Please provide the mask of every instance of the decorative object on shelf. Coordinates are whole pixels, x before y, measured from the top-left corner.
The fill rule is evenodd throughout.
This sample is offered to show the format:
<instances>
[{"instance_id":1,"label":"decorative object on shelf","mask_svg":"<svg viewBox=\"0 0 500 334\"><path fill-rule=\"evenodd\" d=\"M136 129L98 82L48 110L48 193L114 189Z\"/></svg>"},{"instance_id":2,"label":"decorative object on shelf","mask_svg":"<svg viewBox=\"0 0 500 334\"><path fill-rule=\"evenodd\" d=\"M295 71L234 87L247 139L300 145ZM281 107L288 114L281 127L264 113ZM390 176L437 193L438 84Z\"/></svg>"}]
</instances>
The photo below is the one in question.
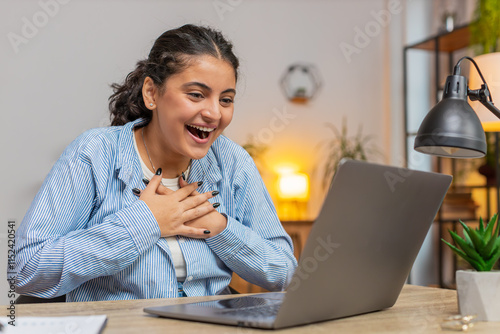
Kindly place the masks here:
<instances>
[{"instance_id":1,"label":"decorative object on shelf","mask_svg":"<svg viewBox=\"0 0 500 334\"><path fill-rule=\"evenodd\" d=\"M380 154L379 150L373 142L373 136L367 135L363 135L361 124L358 129L358 133L354 136L348 136L347 122L344 117L342 121L342 126L340 130L333 123L325 123L326 126L333 132L333 137L322 144L326 147L327 152L324 158L323 183L323 187L326 188L330 186L332 180L339 162L344 158L350 158L348 159L367 161Z\"/></svg>"},{"instance_id":2,"label":"decorative object on shelf","mask_svg":"<svg viewBox=\"0 0 500 334\"><path fill-rule=\"evenodd\" d=\"M317 93L321 85L319 73L315 66L311 64L296 63L289 66L287 70L282 77L280 81L280 85L287 99L295 103L305 103L311 100Z\"/></svg>"},{"instance_id":3,"label":"decorative object on shelf","mask_svg":"<svg viewBox=\"0 0 500 334\"><path fill-rule=\"evenodd\" d=\"M443 30L449 32L453 31L455 26L456 18L456 13L452 12L445 12L443 15L443 23L442 21L443 26Z\"/></svg>"},{"instance_id":4,"label":"decorative object on shelf","mask_svg":"<svg viewBox=\"0 0 500 334\"><path fill-rule=\"evenodd\" d=\"M459 219L472 220L476 218L476 211L479 205L473 200L471 191L466 188L457 188L455 189L450 189L446 195L442 204L441 209L441 219L448 221L455 221Z\"/></svg>"},{"instance_id":5,"label":"decorative object on shelf","mask_svg":"<svg viewBox=\"0 0 500 334\"><path fill-rule=\"evenodd\" d=\"M459 308L462 315L473 314L477 314L479 321L500 321L500 279L500 271L491 271L500 258L500 224L496 213L485 227L481 217L479 221L479 225L476 229L471 228L461 221L464 238L462 238L455 232L450 230L449 232L457 247L442 239L455 253L469 263L476 271L471 271L457 270L456 275L457 291Z\"/></svg>"}]
</instances>

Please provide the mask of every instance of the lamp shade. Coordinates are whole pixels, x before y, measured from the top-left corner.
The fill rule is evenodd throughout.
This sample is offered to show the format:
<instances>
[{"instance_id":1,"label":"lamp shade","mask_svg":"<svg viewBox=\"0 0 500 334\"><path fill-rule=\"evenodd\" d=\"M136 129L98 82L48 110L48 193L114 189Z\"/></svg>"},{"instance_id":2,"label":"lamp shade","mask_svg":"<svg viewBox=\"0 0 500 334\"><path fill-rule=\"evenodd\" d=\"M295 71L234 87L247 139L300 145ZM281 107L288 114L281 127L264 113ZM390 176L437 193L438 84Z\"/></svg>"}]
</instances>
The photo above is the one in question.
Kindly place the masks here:
<instances>
[{"instance_id":1,"label":"lamp shade","mask_svg":"<svg viewBox=\"0 0 500 334\"><path fill-rule=\"evenodd\" d=\"M307 200L309 196L309 179L307 174L303 173L293 172L295 173L288 173L280 176L278 183L278 194L281 199L290 200Z\"/></svg>"},{"instance_id":2,"label":"lamp shade","mask_svg":"<svg viewBox=\"0 0 500 334\"><path fill-rule=\"evenodd\" d=\"M500 100L500 52L495 52L481 55L473 58L477 65L482 71L489 90L494 102L498 103ZM500 120L483 105L478 101L470 101L470 105L477 114L482 124L484 131L495 132L500 132ZM476 69L471 65L469 76L469 89L479 89L483 83Z\"/></svg>"},{"instance_id":3,"label":"lamp shade","mask_svg":"<svg viewBox=\"0 0 500 334\"><path fill-rule=\"evenodd\" d=\"M414 149L419 152L438 156L460 158L478 158L484 156L487 148L485 136L480 120L472 108L467 101L467 85L465 76L455 75L449 75L446 81L442 100L435 106L431 109L421 124L415 139Z\"/></svg>"}]
</instances>

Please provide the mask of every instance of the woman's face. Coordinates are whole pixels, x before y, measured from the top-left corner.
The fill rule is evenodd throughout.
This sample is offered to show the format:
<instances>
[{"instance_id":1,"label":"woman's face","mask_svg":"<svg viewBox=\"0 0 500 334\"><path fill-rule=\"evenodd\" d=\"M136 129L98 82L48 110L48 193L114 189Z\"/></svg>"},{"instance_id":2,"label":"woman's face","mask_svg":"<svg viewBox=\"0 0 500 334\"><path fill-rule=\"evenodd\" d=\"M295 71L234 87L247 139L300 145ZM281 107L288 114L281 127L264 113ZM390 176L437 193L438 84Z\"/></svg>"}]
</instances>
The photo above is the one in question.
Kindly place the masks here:
<instances>
[{"instance_id":1,"label":"woman's face","mask_svg":"<svg viewBox=\"0 0 500 334\"><path fill-rule=\"evenodd\" d=\"M187 157L191 159L200 159L206 155L211 145L230 123L233 115L235 91L235 73L232 66L227 62L211 56L198 56L190 60L190 65L183 71L173 75L167 79L163 94L157 96L155 100L156 106L152 122L157 122L156 127L158 131L160 144L164 153L174 155L171 157Z\"/></svg>"}]
</instances>

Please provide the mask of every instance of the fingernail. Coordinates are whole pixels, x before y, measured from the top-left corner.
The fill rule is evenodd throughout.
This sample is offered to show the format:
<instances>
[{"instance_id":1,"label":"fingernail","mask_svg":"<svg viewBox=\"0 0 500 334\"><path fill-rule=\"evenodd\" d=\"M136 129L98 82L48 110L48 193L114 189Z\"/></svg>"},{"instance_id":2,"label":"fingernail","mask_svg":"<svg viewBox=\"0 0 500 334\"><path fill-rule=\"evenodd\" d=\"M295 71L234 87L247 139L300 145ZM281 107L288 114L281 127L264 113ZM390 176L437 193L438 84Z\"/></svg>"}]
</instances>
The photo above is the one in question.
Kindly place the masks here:
<instances>
[{"instance_id":1,"label":"fingernail","mask_svg":"<svg viewBox=\"0 0 500 334\"><path fill-rule=\"evenodd\" d=\"M160 169L159 167L156 172L156 175L161 175L162 171L161 167Z\"/></svg>"},{"instance_id":2,"label":"fingernail","mask_svg":"<svg viewBox=\"0 0 500 334\"><path fill-rule=\"evenodd\" d=\"M199 187L200 186L203 184L203 181L200 181L197 183Z\"/></svg>"},{"instance_id":3,"label":"fingernail","mask_svg":"<svg viewBox=\"0 0 500 334\"><path fill-rule=\"evenodd\" d=\"M209 234L212 233L208 230L205 230L204 233L205 234Z\"/></svg>"},{"instance_id":4,"label":"fingernail","mask_svg":"<svg viewBox=\"0 0 500 334\"><path fill-rule=\"evenodd\" d=\"M184 173L183 171L181 175L183 180L186 181L186 178Z\"/></svg>"},{"instance_id":5,"label":"fingernail","mask_svg":"<svg viewBox=\"0 0 500 334\"><path fill-rule=\"evenodd\" d=\"M132 191L134 194L139 195L141 192L141 190L137 188L133 188Z\"/></svg>"},{"instance_id":6,"label":"fingernail","mask_svg":"<svg viewBox=\"0 0 500 334\"><path fill-rule=\"evenodd\" d=\"M219 194L219 191L213 191L212 194L212 196L215 196Z\"/></svg>"},{"instance_id":7,"label":"fingernail","mask_svg":"<svg viewBox=\"0 0 500 334\"><path fill-rule=\"evenodd\" d=\"M214 203L213 206L215 208L219 207L220 205L220 203L216 202L218 203Z\"/></svg>"},{"instance_id":8,"label":"fingernail","mask_svg":"<svg viewBox=\"0 0 500 334\"><path fill-rule=\"evenodd\" d=\"M142 180L144 184L148 185L149 184L149 180L145 178L142 179Z\"/></svg>"}]
</instances>

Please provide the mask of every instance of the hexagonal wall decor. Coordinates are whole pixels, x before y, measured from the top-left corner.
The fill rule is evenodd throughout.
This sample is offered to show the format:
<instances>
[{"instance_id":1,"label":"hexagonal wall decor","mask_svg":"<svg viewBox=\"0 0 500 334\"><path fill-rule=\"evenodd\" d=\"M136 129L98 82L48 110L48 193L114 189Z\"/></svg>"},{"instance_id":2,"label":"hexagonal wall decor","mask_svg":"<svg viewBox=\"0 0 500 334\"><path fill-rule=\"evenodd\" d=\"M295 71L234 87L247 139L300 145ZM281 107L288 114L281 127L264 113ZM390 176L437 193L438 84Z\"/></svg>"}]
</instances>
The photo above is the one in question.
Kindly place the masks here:
<instances>
[{"instance_id":1,"label":"hexagonal wall decor","mask_svg":"<svg viewBox=\"0 0 500 334\"><path fill-rule=\"evenodd\" d=\"M319 72L313 64L300 63L296 63L289 66L287 70L281 78L280 83L282 89L285 95L291 102L298 103L305 103L312 99L317 93L321 85L321 82Z\"/></svg>"}]
</instances>

